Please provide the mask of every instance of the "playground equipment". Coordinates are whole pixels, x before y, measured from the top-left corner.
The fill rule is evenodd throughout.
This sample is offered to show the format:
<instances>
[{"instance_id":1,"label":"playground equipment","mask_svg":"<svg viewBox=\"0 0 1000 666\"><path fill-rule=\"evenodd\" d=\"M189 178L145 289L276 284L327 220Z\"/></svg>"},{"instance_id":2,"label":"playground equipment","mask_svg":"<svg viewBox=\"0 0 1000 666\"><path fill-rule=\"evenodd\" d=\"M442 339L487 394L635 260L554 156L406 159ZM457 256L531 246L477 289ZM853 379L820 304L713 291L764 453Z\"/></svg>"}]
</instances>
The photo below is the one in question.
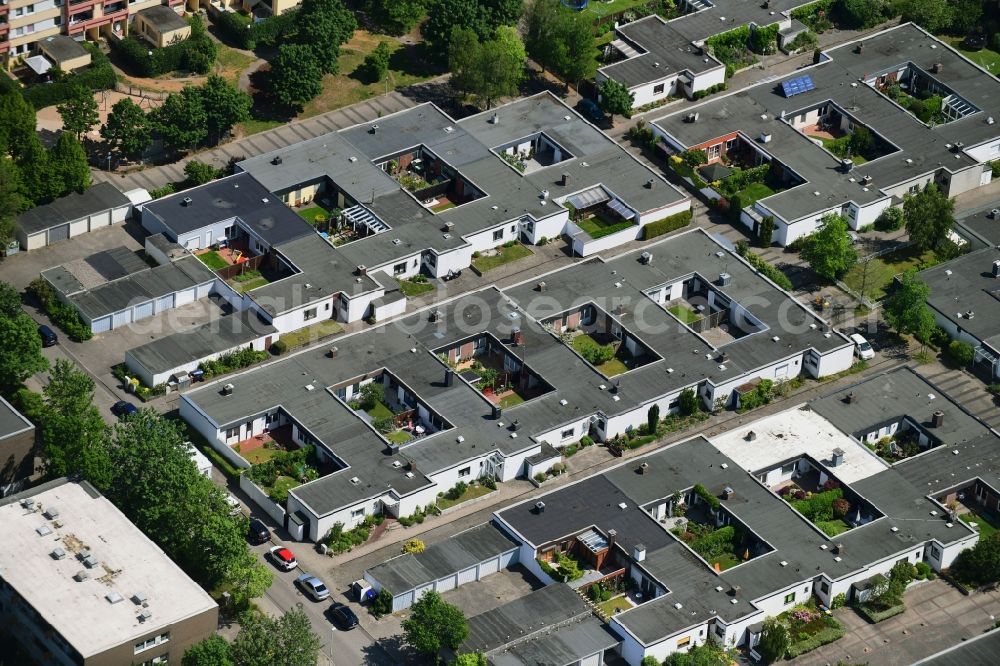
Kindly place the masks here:
<instances>
[{"instance_id":1,"label":"playground equipment","mask_svg":"<svg viewBox=\"0 0 1000 666\"><path fill-rule=\"evenodd\" d=\"M234 264L240 264L249 260L243 256L243 252L239 250L235 250L233 253L233 260Z\"/></svg>"}]
</instances>

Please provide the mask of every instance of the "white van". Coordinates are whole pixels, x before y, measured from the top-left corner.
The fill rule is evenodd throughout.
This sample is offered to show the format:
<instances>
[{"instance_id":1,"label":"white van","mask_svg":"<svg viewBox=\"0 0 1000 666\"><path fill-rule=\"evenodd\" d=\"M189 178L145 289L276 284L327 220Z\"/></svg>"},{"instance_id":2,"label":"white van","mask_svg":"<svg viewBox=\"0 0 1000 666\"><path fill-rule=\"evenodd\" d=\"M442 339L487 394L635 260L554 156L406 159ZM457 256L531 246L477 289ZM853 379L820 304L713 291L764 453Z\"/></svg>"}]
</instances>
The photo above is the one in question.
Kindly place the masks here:
<instances>
[{"instance_id":1,"label":"white van","mask_svg":"<svg viewBox=\"0 0 1000 666\"><path fill-rule=\"evenodd\" d=\"M863 360L866 360L874 358L875 352L867 340L861 335L856 333L851 335L850 338L855 344L855 352L857 356Z\"/></svg>"}]
</instances>

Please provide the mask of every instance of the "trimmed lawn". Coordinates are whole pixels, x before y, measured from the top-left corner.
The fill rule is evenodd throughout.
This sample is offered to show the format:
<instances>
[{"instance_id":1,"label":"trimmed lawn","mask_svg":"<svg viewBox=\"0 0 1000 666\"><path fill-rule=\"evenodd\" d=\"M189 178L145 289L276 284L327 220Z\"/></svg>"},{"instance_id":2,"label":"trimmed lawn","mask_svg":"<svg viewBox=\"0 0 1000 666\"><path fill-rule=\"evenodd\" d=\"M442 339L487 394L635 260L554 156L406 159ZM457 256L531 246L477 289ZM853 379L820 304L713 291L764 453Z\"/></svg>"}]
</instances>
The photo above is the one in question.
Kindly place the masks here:
<instances>
[{"instance_id":1,"label":"trimmed lawn","mask_svg":"<svg viewBox=\"0 0 1000 666\"><path fill-rule=\"evenodd\" d=\"M328 336L342 332L342 327L336 322L332 320L327 320L296 331L282 335L280 339L285 342L291 348L301 346Z\"/></svg>"},{"instance_id":2,"label":"trimmed lawn","mask_svg":"<svg viewBox=\"0 0 1000 666\"><path fill-rule=\"evenodd\" d=\"M358 29L350 40L342 46L337 75L324 76L322 93L305 106L300 118L310 117L381 95L391 91L425 81L439 73L431 70L425 64L422 45L404 46L398 39ZM362 65L365 57L376 49L381 41L387 41L391 52L389 70L385 80L370 82L364 77Z\"/></svg>"},{"instance_id":3,"label":"trimmed lawn","mask_svg":"<svg viewBox=\"0 0 1000 666\"><path fill-rule=\"evenodd\" d=\"M645 5L649 4L648 0L620 0L602 1L592 0L588 5L581 13L592 15L596 18L601 18L617 12L625 11L634 7Z\"/></svg>"},{"instance_id":4,"label":"trimmed lawn","mask_svg":"<svg viewBox=\"0 0 1000 666\"><path fill-rule=\"evenodd\" d=\"M224 44L219 43L218 48L215 69L215 73L220 75L232 84L237 84L241 74L249 65L255 61L255 57L250 55L245 54Z\"/></svg>"},{"instance_id":5,"label":"trimmed lawn","mask_svg":"<svg viewBox=\"0 0 1000 666\"><path fill-rule=\"evenodd\" d=\"M456 207L458 205L453 202L448 201L448 202L443 203L432 207L431 210L436 213L439 213Z\"/></svg>"},{"instance_id":6,"label":"trimmed lawn","mask_svg":"<svg viewBox=\"0 0 1000 666\"><path fill-rule=\"evenodd\" d=\"M740 560L736 556L731 553L726 553L710 560L708 563L714 567L717 563L719 566L721 571L724 571L737 565L740 564Z\"/></svg>"},{"instance_id":7,"label":"trimmed lawn","mask_svg":"<svg viewBox=\"0 0 1000 666\"><path fill-rule=\"evenodd\" d=\"M210 251L196 255L200 261L206 265L211 270L216 271L228 266L227 262L215 251L209 250Z\"/></svg>"},{"instance_id":8,"label":"trimmed lawn","mask_svg":"<svg viewBox=\"0 0 1000 666\"><path fill-rule=\"evenodd\" d=\"M969 51L960 47L964 39L963 37L940 36L939 38L961 53L965 57L974 63L989 71L991 74L996 75L1000 74L1000 53L989 48L985 48L979 51Z\"/></svg>"},{"instance_id":9,"label":"trimmed lawn","mask_svg":"<svg viewBox=\"0 0 1000 666\"><path fill-rule=\"evenodd\" d=\"M278 120L267 120L251 119L238 125L243 136L247 136L278 127L286 124L282 121Z\"/></svg>"},{"instance_id":10,"label":"trimmed lawn","mask_svg":"<svg viewBox=\"0 0 1000 666\"><path fill-rule=\"evenodd\" d=\"M259 464L267 461L273 458L280 451L277 449L273 449L265 447L260 447L244 453L240 453L245 459L253 465Z\"/></svg>"},{"instance_id":11,"label":"trimmed lawn","mask_svg":"<svg viewBox=\"0 0 1000 666\"><path fill-rule=\"evenodd\" d=\"M833 139L826 137L814 135L808 135L810 138L820 140L822 143L824 148L836 156L837 154L836 147L841 144L846 137L842 137L838 139ZM851 156L852 161L857 165L863 164L868 161L865 157L856 154Z\"/></svg>"},{"instance_id":12,"label":"trimmed lawn","mask_svg":"<svg viewBox=\"0 0 1000 666\"><path fill-rule=\"evenodd\" d=\"M314 205L297 211L298 215L301 217L311 225L316 225L316 216L321 215L328 219L329 211L318 205Z\"/></svg>"},{"instance_id":13,"label":"trimmed lawn","mask_svg":"<svg viewBox=\"0 0 1000 666\"><path fill-rule=\"evenodd\" d=\"M385 437L390 443L401 444L405 443L412 439L411 435L407 432L403 430L398 430L386 434Z\"/></svg>"},{"instance_id":14,"label":"trimmed lawn","mask_svg":"<svg viewBox=\"0 0 1000 666\"><path fill-rule=\"evenodd\" d=\"M574 222L593 239L597 239L617 232L633 226L632 222L627 220L615 222L610 222L601 216L596 215Z\"/></svg>"},{"instance_id":15,"label":"trimmed lawn","mask_svg":"<svg viewBox=\"0 0 1000 666\"><path fill-rule=\"evenodd\" d=\"M691 324L703 318L688 307L681 305L675 305L667 308L668 311L686 324Z\"/></svg>"},{"instance_id":16,"label":"trimmed lawn","mask_svg":"<svg viewBox=\"0 0 1000 666\"><path fill-rule=\"evenodd\" d=\"M842 280L852 289L859 292L865 282L865 296L874 300L878 300L885 296L885 288L892 283L894 276L911 268L921 269L938 263L933 250L922 253L911 247L872 260L867 263L867 281L865 280L866 264L862 263L857 263L848 271Z\"/></svg>"},{"instance_id":17,"label":"trimmed lawn","mask_svg":"<svg viewBox=\"0 0 1000 666\"><path fill-rule=\"evenodd\" d=\"M526 257L531 256L533 253L529 248L519 243L509 247L502 247L497 249L498 253L494 256L481 256L473 260L473 264L479 271L484 272L491 270L510 262Z\"/></svg>"},{"instance_id":18,"label":"trimmed lawn","mask_svg":"<svg viewBox=\"0 0 1000 666\"><path fill-rule=\"evenodd\" d=\"M981 538L984 538L998 531L997 529L990 521L975 513L971 512L966 514L962 514L959 519L968 524L975 523L980 533Z\"/></svg>"},{"instance_id":19,"label":"trimmed lawn","mask_svg":"<svg viewBox=\"0 0 1000 666\"><path fill-rule=\"evenodd\" d=\"M484 496L494 491L483 485L478 485L469 485L461 496L454 500L449 499L443 496L438 497L436 501L439 508L443 510L469 500Z\"/></svg>"},{"instance_id":20,"label":"trimmed lawn","mask_svg":"<svg viewBox=\"0 0 1000 666\"><path fill-rule=\"evenodd\" d=\"M372 419L377 420L383 418L392 418L394 415L392 411L383 403L379 401L371 408L367 412Z\"/></svg>"},{"instance_id":21,"label":"trimmed lawn","mask_svg":"<svg viewBox=\"0 0 1000 666\"><path fill-rule=\"evenodd\" d=\"M525 401L523 397L515 392L502 398L499 403L500 408L506 408L511 407L524 402Z\"/></svg>"},{"instance_id":22,"label":"trimmed lawn","mask_svg":"<svg viewBox=\"0 0 1000 666\"><path fill-rule=\"evenodd\" d=\"M844 520L839 519L828 521L819 521L815 522L816 526L829 536L836 536L851 529L849 525Z\"/></svg>"},{"instance_id":23,"label":"trimmed lawn","mask_svg":"<svg viewBox=\"0 0 1000 666\"><path fill-rule=\"evenodd\" d=\"M607 377L612 377L627 372L629 369L621 359L614 357L608 361L595 366L596 369ZM573 338L572 343L573 349L582 357L584 357L584 350L590 348L598 346L598 343L590 336L586 334L581 334Z\"/></svg>"},{"instance_id":24,"label":"trimmed lawn","mask_svg":"<svg viewBox=\"0 0 1000 666\"><path fill-rule=\"evenodd\" d=\"M248 280L242 281L232 280L229 283L235 290L241 294L265 285L269 283L267 279L261 276L257 276Z\"/></svg>"},{"instance_id":25,"label":"trimmed lawn","mask_svg":"<svg viewBox=\"0 0 1000 666\"><path fill-rule=\"evenodd\" d=\"M614 615L616 610L627 610L633 607L631 603L623 596L618 596L604 602L597 604L599 609L607 616L610 617Z\"/></svg>"},{"instance_id":26,"label":"trimmed lawn","mask_svg":"<svg viewBox=\"0 0 1000 666\"><path fill-rule=\"evenodd\" d=\"M269 495L287 496L289 490L302 484L292 477L284 476L278 476L273 486L270 490Z\"/></svg>"},{"instance_id":27,"label":"trimmed lawn","mask_svg":"<svg viewBox=\"0 0 1000 666\"><path fill-rule=\"evenodd\" d=\"M770 196L774 194L774 190L764 183L752 183L738 193L745 205L750 205L760 199Z\"/></svg>"},{"instance_id":28,"label":"trimmed lawn","mask_svg":"<svg viewBox=\"0 0 1000 666\"><path fill-rule=\"evenodd\" d=\"M434 291L435 287L431 282L415 282L411 280L400 280L400 289L403 294L408 297L415 297L429 292Z\"/></svg>"}]
</instances>

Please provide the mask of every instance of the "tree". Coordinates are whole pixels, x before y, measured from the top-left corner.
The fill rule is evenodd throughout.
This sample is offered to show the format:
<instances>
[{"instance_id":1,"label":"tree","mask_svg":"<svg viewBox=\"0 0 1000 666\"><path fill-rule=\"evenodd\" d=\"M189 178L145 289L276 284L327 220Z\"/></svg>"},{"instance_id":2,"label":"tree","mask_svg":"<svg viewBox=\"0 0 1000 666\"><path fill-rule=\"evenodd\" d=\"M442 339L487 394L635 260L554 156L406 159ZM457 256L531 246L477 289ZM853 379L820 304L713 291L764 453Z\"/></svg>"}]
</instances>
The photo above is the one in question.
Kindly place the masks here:
<instances>
[{"instance_id":1,"label":"tree","mask_svg":"<svg viewBox=\"0 0 1000 666\"><path fill-rule=\"evenodd\" d=\"M221 176L221 170L210 165L196 160L191 160L184 166L184 172L187 182L194 186L202 185L215 179Z\"/></svg>"},{"instance_id":2,"label":"tree","mask_svg":"<svg viewBox=\"0 0 1000 666\"><path fill-rule=\"evenodd\" d=\"M134 157L141 154L148 148L152 141L150 121L145 112L129 98L123 98L113 105L105 123L101 128L100 134L109 147L125 156Z\"/></svg>"},{"instance_id":3,"label":"tree","mask_svg":"<svg viewBox=\"0 0 1000 666\"><path fill-rule=\"evenodd\" d=\"M210 75L204 84L197 89L206 117L206 124L209 138L215 142L221 140L236 124L249 120L252 100L248 94L218 75Z\"/></svg>"},{"instance_id":4,"label":"tree","mask_svg":"<svg viewBox=\"0 0 1000 666\"><path fill-rule=\"evenodd\" d=\"M81 85L74 85L69 97L61 104L57 106L57 110L63 122L63 129L74 134L78 140L100 122L97 102L92 91Z\"/></svg>"},{"instance_id":5,"label":"tree","mask_svg":"<svg viewBox=\"0 0 1000 666\"><path fill-rule=\"evenodd\" d=\"M64 183L49 159L49 154L36 134L32 134L27 140L22 150L14 153L14 160L20 174L22 186L21 193L25 200L37 205L49 202L61 195L63 191Z\"/></svg>"},{"instance_id":6,"label":"tree","mask_svg":"<svg viewBox=\"0 0 1000 666\"><path fill-rule=\"evenodd\" d=\"M952 0L949 31L951 34L964 35L973 32L980 24L982 17L984 3L980 0Z\"/></svg>"},{"instance_id":7,"label":"tree","mask_svg":"<svg viewBox=\"0 0 1000 666\"><path fill-rule=\"evenodd\" d=\"M764 217L758 230L758 242L761 247L770 247L773 239L773 234L775 225L773 216L768 215Z\"/></svg>"},{"instance_id":8,"label":"tree","mask_svg":"<svg viewBox=\"0 0 1000 666\"><path fill-rule=\"evenodd\" d=\"M946 238L954 223L954 202L941 193L936 184L930 182L917 194L904 196L903 217L906 230L915 246L922 251L930 250L936 248L940 242Z\"/></svg>"},{"instance_id":9,"label":"tree","mask_svg":"<svg viewBox=\"0 0 1000 666\"><path fill-rule=\"evenodd\" d=\"M300 108L319 94L322 90L323 69L311 46L299 44L283 44L279 47L277 56L270 62L270 88L275 98L282 104L291 108Z\"/></svg>"},{"instance_id":10,"label":"tree","mask_svg":"<svg viewBox=\"0 0 1000 666\"><path fill-rule=\"evenodd\" d=\"M932 33L938 32L949 25L952 21L952 9L947 0L907 0L902 5L902 17L904 21L912 21Z\"/></svg>"},{"instance_id":11,"label":"tree","mask_svg":"<svg viewBox=\"0 0 1000 666\"><path fill-rule=\"evenodd\" d=\"M86 153L80 142L69 132L64 131L60 133L59 137L49 156L49 164L53 171L52 175L56 184L61 186L57 197L73 192L81 192L90 185L90 169Z\"/></svg>"},{"instance_id":12,"label":"tree","mask_svg":"<svg viewBox=\"0 0 1000 666\"><path fill-rule=\"evenodd\" d=\"M154 127L163 140L165 148L172 152L193 148L206 140L208 117L202 103L202 99L198 90L191 86L186 86L178 93L169 94L164 103L150 114Z\"/></svg>"},{"instance_id":13,"label":"tree","mask_svg":"<svg viewBox=\"0 0 1000 666\"><path fill-rule=\"evenodd\" d=\"M481 42L492 39L497 28L502 25L511 26L515 25L523 12L523 0L480 0L474 3L467 0L434 0L428 7L428 18L421 27L431 55L439 61L444 61L448 58L452 32L456 26L474 31Z\"/></svg>"},{"instance_id":14,"label":"tree","mask_svg":"<svg viewBox=\"0 0 1000 666\"><path fill-rule=\"evenodd\" d=\"M235 666L232 656L231 646L223 637L217 634L213 634L207 638L191 646L185 651L181 662L182 666Z\"/></svg>"},{"instance_id":15,"label":"tree","mask_svg":"<svg viewBox=\"0 0 1000 666\"><path fill-rule=\"evenodd\" d=\"M883 21L891 15L892 11L887 0L839 0L838 9L843 20L850 26L860 29L871 27ZM925 0L916 0L917 3Z\"/></svg>"},{"instance_id":16,"label":"tree","mask_svg":"<svg viewBox=\"0 0 1000 666\"><path fill-rule=\"evenodd\" d=\"M402 550L404 554L425 552L424 551L426 547L424 541L415 538L407 540L403 545Z\"/></svg>"},{"instance_id":17,"label":"tree","mask_svg":"<svg viewBox=\"0 0 1000 666\"><path fill-rule=\"evenodd\" d=\"M402 622L406 642L419 652L435 657L445 646L456 650L468 636L468 626L462 611L456 607L443 601L439 593L431 591L424 594L411 608L411 616Z\"/></svg>"},{"instance_id":18,"label":"tree","mask_svg":"<svg viewBox=\"0 0 1000 666\"><path fill-rule=\"evenodd\" d=\"M452 70L452 86L461 92L474 95L485 103L486 108L490 108L495 100L500 97L516 95L524 74L525 53L523 44L514 28L503 26L496 30L496 39L481 43L473 31L462 28L455 28L450 46L449 62Z\"/></svg>"},{"instance_id":19,"label":"tree","mask_svg":"<svg viewBox=\"0 0 1000 666\"><path fill-rule=\"evenodd\" d=\"M17 290L11 285L5 282L0 282L0 318L8 319L16 317L23 313L21 299Z\"/></svg>"},{"instance_id":20,"label":"tree","mask_svg":"<svg viewBox=\"0 0 1000 666\"><path fill-rule=\"evenodd\" d=\"M766 662L773 663L784 658L790 645L790 638L786 627L774 618L768 618L764 623L763 631L761 635L757 650L764 658Z\"/></svg>"},{"instance_id":21,"label":"tree","mask_svg":"<svg viewBox=\"0 0 1000 666\"><path fill-rule=\"evenodd\" d=\"M367 10L375 22L388 34L396 36L406 34L418 23L425 13L425 3L421 0L369 0L367 4Z\"/></svg>"},{"instance_id":22,"label":"tree","mask_svg":"<svg viewBox=\"0 0 1000 666\"><path fill-rule=\"evenodd\" d=\"M36 130L36 111L24 98L20 92L13 90L0 95L0 155L16 155L24 150L29 138L35 136Z\"/></svg>"},{"instance_id":23,"label":"tree","mask_svg":"<svg viewBox=\"0 0 1000 666\"><path fill-rule=\"evenodd\" d=\"M312 629L308 616L300 609L286 611L281 617L272 618L257 612L247 613L242 621L241 628L232 645L231 651L234 662L240 666L271 666L276 663L285 666L315 666L321 645L320 639Z\"/></svg>"},{"instance_id":24,"label":"tree","mask_svg":"<svg viewBox=\"0 0 1000 666\"><path fill-rule=\"evenodd\" d=\"M323 73L336 74L339 67L340 46L351 38L357 28L357 23L353 13L345 7L340 0L303 0L298 19L299 28L295 41L301 45L310 47L314 52L316 61Z\"/></svg>"},{"instance_id":25,"label":"tree","mask_svg":"<svg viewBox=\"0 0 1000 666\"><path fill-rule=\"evenodd\" d=\"M391 55L390 46L388 42L383 40L379 44L377 48L366 56L363 64L364 76L371 82L377 82L382 80L388 72Z\"/></svg>"},{"instance_id":26,"label":"tree","mask_svg":"<svg viewBox=\"0 0 1000 666\"><path fill-rule=\"evenodd\" d=\"M903 227L903 210L898 207L890 206L884 210L874 222L874 226L876 230L886 232L895 231Z\"/></svg>"},{"instance_id":27,"label":"tree","mask_svg":"<svg viewBox=\"0 0 1000 666\"><path fill-rule=\"evenodd\" d=\"M42 452L43 463L47 476L55 478L73 474L94 474L96 469L100 469L101 441L105 434L106 426L97 408L92 404L95 386L93 380L69 361L59 358L51 371L49 383L42 389L45 407L41 428Z\"/></svg>"},{"instance_id":28,"label":"tree","mask_svg":"<svg viewBox=\"0 0 1000 666\"><path fill-rule=\"evenodd\" d=\"M980 585L1000 581L1000 532L995 532L985 536L981 536L978 542L973 548L961 551L952 566L952 571L958 575L960 579L975 585Z\"/></svg>"},{"instance_id":29,"label":"tree","mask_svg":"<svg viewBox=\"0 0 1000 666\"><path fill-rule=\"evenodd\" d=\"M525 16L525 26L524 41L527 52L533 60L540 64L543 68L558 69L561 53L561 22L564 14L557 0L535 0L527 5Z\"/></svg>"},{"instance_id":30,"label":"tree","mask_svg":"<svg viewBox=\"0 0 1000 666\"><path fill-rule=\"evenodd\" d=\"M948 353L955 363L961 367L967 367L973 362L975 355L975 350L972 345L966 342L958 340L952 340L948 347Z\"/></svg>"},{"instance_id":31,"label":"tree","mask_svg":"<svg viewBox=\"0 0 1000 666\"><path fill-rule=\"evenodd\" d=\"M370 409L379 403L384 401L385 397L385 389L383 384L376 380L363 385L360 390L361 402L362 409Z\"/></svg>"},{"instance_id":32,"label":"tree","mask_svg":"<svg viewBox=\"0 0 1000 666\"><path fill-rule=\"evenodd\" d=\"M851 238L848 233L848 222L842 215L823 215L820 229L811 236L800 254L818 275L832 282L848 270L857 261L857 253L853 247Z\"/></svg>"},{"instance_id":33,"label":"tree","mask_svg":"<svg viewBox=\"0 0 1000 666\"><path fill-rule=\"evenodd\" d=\"M918 340L925 341L929 338L935 327L934 316L927 303L930 292L929 287L918 278L915 270L909 270L903 274L896 288L884 300L884 315L886 320L898 333L914 335Z\"/></svg>"},{"instance_id":34,"label":"tree","mask_svg":"<svg viewBox=\"0 0 1000 666\"><path fill-rule=\"evenodd\" d=\"M488 662L484 653L466 653L458 655L452 664L452 666L488 666Z\"/></svg>"},{"instance_id":35,"label":"tree","mask_svg":"<svg viewBox=\"0 0 1000 666\"><path fill-rule=\"evenodd\" d=\"M701 402L696 393L693 389L688 388L683 390L678 397L680 413L686 416L689 416L697 412L699 409Z\"/></svg>"},{"instance_id":36,"label":"tree","mask_svg":"<svg viewBox=\"0 0 1000 666\"><path fill-rule=\"evenodd\" d=\"M7 394L11 393L26 379L36 373L48 369L48 362L41 353L41 341L37 332L37 324L23 310L12 317L0 316L0 339L3 343L0 347L0 386Z\"/></svg>"},{"instance_id":37,"label":"tree","mask_svg":"<svg viewBox=\"0 0 1000 666\"><path fill-rule=\"evenodd\" d=\"M606 112L613 116L616 114L626 116L630 115L634 101L634 93L630 92L626 86L613 79L609 78L602 83L599 89L599 100L601 108Z\"/></svg>"},{"instance_id":38,"label":"tree","mask_svg":"<svg viewBox=\"0 0 1000 666\"><path fill-rule=\"evenodd\" d=\"M591 21L584 13L572 12L562 12L562 20L559 25L559 40L557 70L563 78L567 85L579 86L579 81L593 77L597 66L595 55L593 32Z\"/></svg>"},{"instance_id":39,"label":"tree","mask_svg":"<svg viewBox=\"0 0 1000 666\"><path fill-rule=\"evenodd\" d=\"M647 428L649 434L655 434L659 423L660 409L658 404L654 404L649 407L647 414Z\"/></svg>"}]
</instances>

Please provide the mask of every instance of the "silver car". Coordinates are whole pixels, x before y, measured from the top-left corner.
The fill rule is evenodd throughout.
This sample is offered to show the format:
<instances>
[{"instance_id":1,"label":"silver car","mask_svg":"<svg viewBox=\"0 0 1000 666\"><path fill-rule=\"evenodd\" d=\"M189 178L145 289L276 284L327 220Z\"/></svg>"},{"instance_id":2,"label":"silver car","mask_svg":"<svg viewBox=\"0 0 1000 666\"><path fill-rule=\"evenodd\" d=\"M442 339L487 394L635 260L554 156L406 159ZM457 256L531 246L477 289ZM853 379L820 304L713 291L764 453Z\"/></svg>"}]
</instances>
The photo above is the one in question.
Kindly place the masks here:
<instances>
[{"instance_id":1,"label":"silver car","mask_svg":"<svg viewBox=\"0 0 1000 666\"><path fill-rule=\"evenodd\" d=\"M295 584L308 596L317 601L322 601L328 598L330 594L329 590L319 578L309 573L304 573L295 578Z\"/></svg>"}]
</instances>

